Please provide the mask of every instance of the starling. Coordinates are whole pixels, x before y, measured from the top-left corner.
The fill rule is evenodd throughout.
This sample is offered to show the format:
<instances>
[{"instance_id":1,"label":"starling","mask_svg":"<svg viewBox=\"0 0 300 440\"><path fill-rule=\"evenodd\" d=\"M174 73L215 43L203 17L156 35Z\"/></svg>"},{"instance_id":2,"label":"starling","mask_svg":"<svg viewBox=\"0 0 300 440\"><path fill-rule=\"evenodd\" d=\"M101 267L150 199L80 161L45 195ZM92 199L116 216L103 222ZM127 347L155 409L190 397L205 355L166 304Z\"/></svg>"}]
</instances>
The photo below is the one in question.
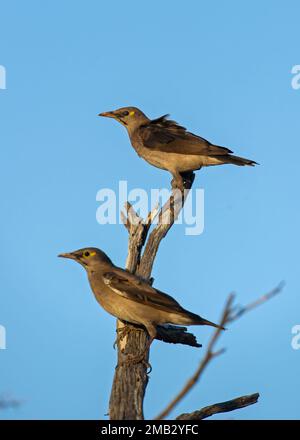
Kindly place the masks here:
<instances>
[{"instance_id":1,"label":"starling","mask_svg":"<svg viewBox=\"0 0 300 440\"><path fill-rule=\"evenodd\" d=\"M197 315L182 308L178 302L170 296L153 287L137 276L125 270L114 265L108 256L102 251L96 248L91 247L78 250L73 252L60 254L59 257L68 258L75 260L84 267L87 273L91 288L98 302L107 312L123 321L145 327L148 333L149 337L147 349L149 348L157 333L156 326L166 324L189 325L207 325L223 329L223 328Z\"/></svg>"},{"instance_id":2,"label":"starling","mask_svg":"<svg viewBox=\"0 0 300 440\"><path fill-rule=\"evenodd\" d=\"M156 119L150 120L142 111L135 107L126 107L113 111L101 113L98 116L110 117L115 119L123 125L127 130L132 145L138 155L154 166L168 171L172 174L174 185L183 190L183 184L184 174L200 169L204 166L231 164L241 166L248 165L253 166L258 163L254 161L233 155L230 149L212 144L204 138L189 132L175 121L168 119L168 115L164 115Z\"/></svg>"}]
</instances>

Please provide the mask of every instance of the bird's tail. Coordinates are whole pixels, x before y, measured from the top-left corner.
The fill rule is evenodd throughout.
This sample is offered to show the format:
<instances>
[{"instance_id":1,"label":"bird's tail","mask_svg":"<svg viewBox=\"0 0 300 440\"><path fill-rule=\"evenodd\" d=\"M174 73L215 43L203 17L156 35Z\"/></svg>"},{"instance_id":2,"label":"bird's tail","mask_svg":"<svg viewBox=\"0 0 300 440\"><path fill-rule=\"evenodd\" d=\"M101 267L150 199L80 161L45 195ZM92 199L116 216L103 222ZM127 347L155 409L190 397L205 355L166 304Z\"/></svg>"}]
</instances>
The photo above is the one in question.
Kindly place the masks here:
<instances>
[{"instance_id":1,"label":"bird's tail","mask_svg":"<svg viewBox=\"0 0 300 440\"><path fill-rule=\"evenodd\" d=\"M246 166L244 165L253 166L258 165L258 163L252 160L237 156L229 154L225 155L216 156L216 157L221 160L224 160L224 163L232 164L240 166Z\"/></svg>"},{"instance_id":2,"label":"bird's tail","mask_svg":"<svg viewBox=\"0 0 300 440\"><path fill-rule=\"evenodd\" d=\"M201 317L199 321L194 324L199 325L206 325L211 326L222 330L226 330L225 329L224 327L214 323L208 320L202 318Z\"/></svg>"},{"instance_id":3,"label":"bird's tail","mask_svg":"<svg viewBox=\"0 0 300 440\"><path fill-rule=\"evenodd\" d=\"M185 324L188 325L206 325L225 330L225 328L224 327L214 323L210 321L205 319L198 315L188 311L185 311L185 316L186 320Z\"/></svg>"}]
</instances>

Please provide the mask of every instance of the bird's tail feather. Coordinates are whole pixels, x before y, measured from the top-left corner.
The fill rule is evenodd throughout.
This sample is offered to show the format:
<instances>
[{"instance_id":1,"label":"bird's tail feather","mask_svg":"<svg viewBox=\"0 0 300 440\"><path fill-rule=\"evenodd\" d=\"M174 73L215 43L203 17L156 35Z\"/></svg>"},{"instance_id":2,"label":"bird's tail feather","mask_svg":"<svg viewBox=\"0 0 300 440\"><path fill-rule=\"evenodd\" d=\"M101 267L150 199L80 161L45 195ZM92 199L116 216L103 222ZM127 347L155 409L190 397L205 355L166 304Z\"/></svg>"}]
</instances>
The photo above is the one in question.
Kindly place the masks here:
<instances>
[{"instance_id":1,"label":"bird's tail feather","mask_svg":"<svg viewBox=\"0 0 300 440\"><path fill-rule=\"evenodd\" d=\"M240 166L246 166L244 165L253 166L258 165L258 163L252 160L237 156L229 154L227 155L221 156L217 156L218 159L224 160L224 163L232 164Z\"/></svg>"},{"instance_id":2,"label":"bird's tail feather","mask_svg":"<svg viewBox=\"0 0 300 440\"><path fill-rule=\"evenodd\" d=\"M206 325L225 330L225 328L224 327L214 323L210 321L205 319L198 315L188 311L186 311L185 315L187 323L186 321L187 326L188 325Z\"/></svg>"},{"instance_id":3,"label":"bird's tail feather","mask_svg":"<svg viewBox=\"0 0 300 440\"><path fill-rule=\"evenodd\" d=\"M201 325L206 325L211 326L222 330L226 330L225 329L224 327L214 323L208 320L202 318L197 322L196 323L196 324Z\"/></svg>"}]
</instances>

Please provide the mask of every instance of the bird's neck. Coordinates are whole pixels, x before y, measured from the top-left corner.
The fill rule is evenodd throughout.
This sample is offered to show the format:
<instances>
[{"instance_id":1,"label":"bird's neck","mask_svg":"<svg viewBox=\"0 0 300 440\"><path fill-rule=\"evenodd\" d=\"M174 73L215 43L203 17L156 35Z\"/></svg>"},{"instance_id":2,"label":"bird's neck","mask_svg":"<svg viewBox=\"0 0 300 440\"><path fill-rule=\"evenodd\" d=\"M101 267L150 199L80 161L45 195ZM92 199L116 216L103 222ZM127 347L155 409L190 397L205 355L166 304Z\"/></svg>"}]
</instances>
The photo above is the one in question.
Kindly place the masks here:
<instances>
[{"instance_id":1,"label":"bird's neck","mask_svg":"<svg viewBox=\"0 0 300 440\"><path fill-rule=\"evenodd\" d=\"M104 291L104 286L103 276L102 278L103 273L101 270L101 272L97 270L91 269L90 268L87 272L89 282L92 290L96 296L97 297L103 291Z\"/></svg>"},{"instance_id":2,"label":"bird's neck","mask_svg":"<svg viewBox=\"0 0 300 440\"><path fill-rule=\"evenodd\" d=\"M134 134L139 128L139 126L128 126L126 127L129 137L131 138Z\"/></svg>"},{"instance_id":3,"label":"bird's neck","mask_svg":"<svg viewBox=\"0 0 300 440\"><path fill-rule=\"evenodd\" d=\"M138 131L139 130L141 126L148 124L150 121L150 119L145 116L144 118L139 118L139 120L134 124L130 124L126 126L126 128L130 137L134 135L134 133Z\"/></svg>"},{"instance_id":4,"label":"bird's neck","mask_svg":"<svg viewBox=\"0 0 300 440\"><path fill-rule=\"evenodd\" d=\"M100 266L96 265L91 267L89 267L86 269L89 281L93 288L93 284L97 283L97 285L103 284L104 286L103 275L104 273L111 272L114 268L115 267L112 262L102 262Z\"/></svg>"}]
</instances>

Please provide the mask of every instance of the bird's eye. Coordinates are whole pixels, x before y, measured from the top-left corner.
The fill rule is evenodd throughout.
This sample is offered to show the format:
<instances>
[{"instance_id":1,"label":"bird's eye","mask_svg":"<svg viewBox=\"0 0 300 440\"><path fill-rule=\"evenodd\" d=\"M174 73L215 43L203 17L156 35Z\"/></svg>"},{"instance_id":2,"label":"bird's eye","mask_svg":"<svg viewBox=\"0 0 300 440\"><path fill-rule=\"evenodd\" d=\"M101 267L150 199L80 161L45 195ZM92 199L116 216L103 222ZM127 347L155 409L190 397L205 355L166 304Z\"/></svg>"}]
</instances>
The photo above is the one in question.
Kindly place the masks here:
<instances>
[{"instance_id":1,"label":"bird's eye","mask_svg":"<svg viewBox=\"0 0 300 440\"><path fill-rule=\"evenodd\" d=\"M89 251L85 251L83 255L86 257L89 257L90 256L90 252Z\"/></svg>"},{"instance_id":2,"label":"bird's eye","mask_svg":"<svg viewBox=\"0 0 300 440\"><path fill-rule=\"evenodd\" d=\"M128 111L124 111L122 114L122 116L128 116L129 114L129 112Z\"/></svg>"}]
</instances>

